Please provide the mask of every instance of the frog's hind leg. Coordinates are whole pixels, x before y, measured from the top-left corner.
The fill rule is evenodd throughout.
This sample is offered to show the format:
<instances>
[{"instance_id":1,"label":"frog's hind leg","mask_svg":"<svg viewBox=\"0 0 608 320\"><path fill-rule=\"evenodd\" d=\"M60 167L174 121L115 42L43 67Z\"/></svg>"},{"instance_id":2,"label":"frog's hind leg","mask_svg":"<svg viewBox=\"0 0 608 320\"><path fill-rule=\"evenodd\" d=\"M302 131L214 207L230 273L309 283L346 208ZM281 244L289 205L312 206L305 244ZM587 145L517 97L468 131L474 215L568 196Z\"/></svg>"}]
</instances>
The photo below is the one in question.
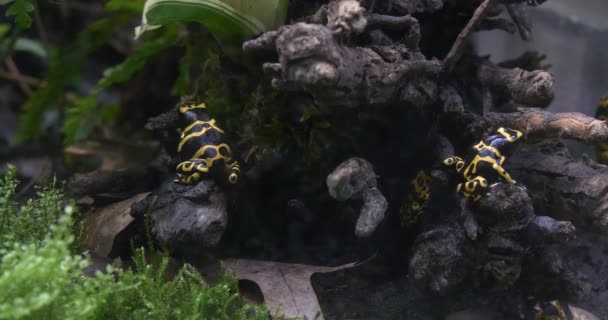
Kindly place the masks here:
<instances>
[{"instance_id":1,"label":"frog's hind leg","mask_svg":"<svg viewBox=\"0 0 608 320\"><path fill-rule=\"evenodd\" d=\"M228 181L231 185L237 183L240 175L240 166L237 161L231 161L233 162L228 162L226 163L226 167L228 174Z\"/></svg>"},{"instance_id":2,"label":"frog's hind leg","mask_svg":"<svg viewBox=\"0 0 608 320\"><path fill-rule=\"evenodd\" d=\"M466 182L458 184L457 189L458 192L462 192L466 199L470 201L475 202L480 199L483 192L488 186L488 182L483 176L477 176L472 179Z\"/></svg>"},{"instance_id":3,"label":"frog's hind leg","mask_svg":"<svg viewBox=\"0 0 608 320\"><path fill-rule=\"evenodd\" d=\"M184 161L178 164L176 168L178 179L175 181L185 184L193 184L197 182L204 176L208 174L209 170L204 160L196 159L192 159L190 160Z\"/></svg>"}]
</instances>

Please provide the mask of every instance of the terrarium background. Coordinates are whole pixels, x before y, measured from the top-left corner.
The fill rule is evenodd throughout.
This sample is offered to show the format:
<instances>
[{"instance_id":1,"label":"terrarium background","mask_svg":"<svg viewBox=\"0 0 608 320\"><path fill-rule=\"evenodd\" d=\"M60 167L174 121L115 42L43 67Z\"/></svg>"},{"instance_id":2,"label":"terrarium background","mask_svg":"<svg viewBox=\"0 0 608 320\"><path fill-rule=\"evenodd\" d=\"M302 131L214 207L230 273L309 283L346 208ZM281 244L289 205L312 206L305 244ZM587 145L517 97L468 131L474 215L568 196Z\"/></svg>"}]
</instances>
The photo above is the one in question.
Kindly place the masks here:
<instances>
[{"instance_id":1,"label":"terrarium background","mask_svg":"<svg viewBox=\"0 0 608 320\"><path fill-rule=\"evenodd\" d=\"M475 35L479 54L491 54L493 61L500 61L510 59L528 50L536 50L547 55L546 63L551 65L550 71L555 75L555 99L547 110L553 112L577 111L594 116L600 96L608 94L608 64L606 60L608 56L608 1L602 0L581 0L577 1L561 0L551 0L536 8L529 11L533 22L534 39L530 41L524 41L519 37L498 31L479 32Z\"/></svg>"}]
</instances>

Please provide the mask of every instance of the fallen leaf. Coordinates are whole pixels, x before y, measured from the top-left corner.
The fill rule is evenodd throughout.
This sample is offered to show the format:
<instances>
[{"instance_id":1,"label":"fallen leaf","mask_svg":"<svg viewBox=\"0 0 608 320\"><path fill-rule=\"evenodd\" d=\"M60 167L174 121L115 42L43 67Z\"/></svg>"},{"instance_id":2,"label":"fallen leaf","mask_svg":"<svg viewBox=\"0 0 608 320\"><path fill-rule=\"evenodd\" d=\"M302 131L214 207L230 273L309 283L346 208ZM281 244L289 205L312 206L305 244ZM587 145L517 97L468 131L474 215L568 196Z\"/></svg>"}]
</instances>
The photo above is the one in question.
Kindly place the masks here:
<instances>
[{"instance_id":1,"label":"fallen leaf","mask_svg":"<svg viewBox=\"0 0 608 320\"><path fill-rule=\"evenodd\" d=\"M115 236L134 220L130 215L131 205L135 202L140 201L151 193L147 193L142 193L123 201L111 204L90 215L84 219L84 228L85 238L83 242L84 246L99 256L107 256L111 250Z\"/></svg>"},{"instance_id":2,"label":"fallen leaf","mask_svg":"<svg viewBox=\"0 0 608 320\"><path fill-rule=\"evenodd\" d=\"M573 316L573 320L599 320L599 318L593 314L586 310L572 306L573 305L568 305L569 308Z\"/></svg>"},{"instance_id":3,"label":"fallen leaf","mask_svg":"<svg viewBox=\"0 0 608 320\"><path fill-rule=\"evenodd\" d=\"M290 264L267 261L236 259L223 260L224 267L233 272L238 280L249 280L254 282L260 287L266 304L269 308L271 313L278 311L279 315L289 319L320 320L324 319L317 297L310 281L311 276L315 273L327 273L354 267L359 264L356 262L334 267L315 266L296 264Z\"/></svg>"}]
</instances>

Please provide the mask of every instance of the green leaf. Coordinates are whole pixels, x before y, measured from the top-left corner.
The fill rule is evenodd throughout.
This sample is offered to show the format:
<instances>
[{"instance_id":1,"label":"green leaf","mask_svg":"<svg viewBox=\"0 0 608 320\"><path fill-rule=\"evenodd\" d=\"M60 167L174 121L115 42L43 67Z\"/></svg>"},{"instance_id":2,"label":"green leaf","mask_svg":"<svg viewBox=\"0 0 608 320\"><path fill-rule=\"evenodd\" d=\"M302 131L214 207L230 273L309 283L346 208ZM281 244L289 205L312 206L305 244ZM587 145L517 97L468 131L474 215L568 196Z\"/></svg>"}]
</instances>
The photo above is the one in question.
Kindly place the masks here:
<instances>
[{"instance_id":1,"label":"green leaf","mask_svg":"<svg viewBox=\"0 0 608 320\"><path fill-rule=\"evenodd\" d=\"M299 120L299 122L301 122L302 123L307 121L313 117L318 116L321 114L319 110L318 109L314 107L310 107L303 113Z\"/></svg>"},{"instance_id":2,"label":"green leaf","mask_svg":"<svg viewBox=\"0 0 608 320\"><path fill-rule=\"evenodd\" d=\"M11 28L10 24L8 24L2 23L4 24L0 24L0 39L7 35Z\"/></svg>"},{"instance_id":3,"label":"green leaf","mask_svg":"<svg viewBox=\"0 0 608 320\"><path fill-rule=\"evenodd\" d=\"M155 55L160 51L173 45L180 39L180 37L176 29L172 28L164 32L161 36L145 41L137 48L132 56L126 59L121 63L104 71L102 79L100 79L95 88L93 94L98 94L103 90L115 84L123 83L131 78L135 72L139 71L151 57Z\"/></svg>"},{"instance_id":4,"label":"green leaf","mask_svg":"<svg viewBox=\"0 0 608 320\"><path fill-rule=\"evenodd\" d=\"M66 144L86 138L93 128L95 123L94 119L91 119L90 116L97 107L96 97L95 97L77 98L76 97L74 105L68 108L66 114L66 119L62 129L65 135Z\"/></svg>"},{"instance_id":5,"label":"green leaf","mask_svg":"<svg viewBox=\"0 0 608 320\"><path fill-rule=\"evenodd\" d=\"M208 30L224 42L236 41L237 43L282 24L285 18L287 6L287 0L168 0L147 0L143 12L141 25L135 29L136 38L145 32L159 27L166 24L177 22L198 22L206 26Z\"/></svg>"},{"instance_id":6,"label":"green leaf","mask_svg":"<svg viewBox=\"0 0 608 320\"><path fill-rule=\"evenodd\" d=\"M106 3L105 8L106 11L115 11L124 10L134 12L139 14L142 10L144 6L144 0L111 0Z\"/></svg>"},{"instance_id":7,"label":"green leaf","mask_svg":"<svg viewBox=\"0 0 608 320\"><path fill-rule=\"evenodd\" d=\"M24 104L22 113L19 120L18 132L13 144L29 140L38 137L42 129L44 117L47 111L57 107L60 103L64 88L73 84L78 77L81 70L88 60L88 56L105 42L113 31L130 17L124 16L102 19L92 24L86 29L78 34L76 41L57 52L49 53L51 67L44 79L47 85L35 91L28 101Z\"/></svg>"},{"instance_id":8,"label":"green leaf","mask_svg":"<svg viewBox=\"0 0 608 320\"><path fill-rule=\"evenodd\" d=\"M65 135L65 143L70 144L87 137L96 125L100 123L109 123L116 118L120 109L115 105L99 105L98 98L102 91L113 85L123 83L132 78L135 73L142 69L145 64L155 55L160 51L174 44L181 39L176 28L168 28L157 37L149 39L138 47L132 56L126 59L121 63L104 71L103 76L98 82L89 96L82 98L77 98L74 104L68 108L66 115L66 119L62 130Z\"/></svg>"},{"instance_id":9,"label":"green leaf","mask_svg":"<svg viewBox=\"0 0 608 320\"><path fill-rule=\"evenodd\" d=\"M47 56L47 53L40 41L32 39L26 38L18 38L15 43L13 49L15 51L19 51L31 53L37 57L42 60L46 60Z\"/></svg>"},{"instance_id":10,"label":"green leaf","mask_svg":"<svg viewBox=\"0 0 608 320\"><path fill-rule=\"evenodd\" d=\"M114 122L117 118L120 113L120 106L117 104L107 104L100 112L100 120L102 123L109 124Z\"/></svg>"},{"instance_id":11,"label":"green leaf","mask_svg":"<svg viewBox=\"0 0 608 320\"><path fill-rule=\"evenodd\" d=\"M175 96L182 96L187 94L188 92L190 81L191 80L190 73L191 61L189 58L188 53L180 59L178 70L178 75L175 81L171 90L171 94Z\"/></svg>"},{"instance_id":12,"label":"green leaf","mask_svg":"<svg viewBox=\"0 0 608 320\"><path fill-rule=\"evenodd\" d=\"M201 76L208 80L210 70L218 67L219 61L216 62L217 55L215 55L216 47L209 46L209 42L214 43L209 33L189 33L185 46L185 52L179 62L178 71L178 75L171 90L171 95L179 97L194 93L190 91L193 86L195 90L200 89L201 83ZM198 79L192 79L191 74L202 74ZM193 81L197 83L192 84Z\"/></svg>"},{"instance_id":13,"label":"green leaf","mask_svg":"<svg viewBox=\"0 0 608 320\"><path fill-rule=\"evenodd\" d=\"M32 19L28 14L34 10L34 5L27 0L16 0L8 9L5 16L15 16L15 21L20 28L27 29L32 25Z\"/></svg>"},{"instance_id":14,"label":"green leaf","mask_svg":"<svg viewBox=\"0 0 608 320\"><path fill-rule=\"evenodd\" d=\"M0 5L4 5L12 2L15 0L0 0Z\"/></svg>"}]
</instances>

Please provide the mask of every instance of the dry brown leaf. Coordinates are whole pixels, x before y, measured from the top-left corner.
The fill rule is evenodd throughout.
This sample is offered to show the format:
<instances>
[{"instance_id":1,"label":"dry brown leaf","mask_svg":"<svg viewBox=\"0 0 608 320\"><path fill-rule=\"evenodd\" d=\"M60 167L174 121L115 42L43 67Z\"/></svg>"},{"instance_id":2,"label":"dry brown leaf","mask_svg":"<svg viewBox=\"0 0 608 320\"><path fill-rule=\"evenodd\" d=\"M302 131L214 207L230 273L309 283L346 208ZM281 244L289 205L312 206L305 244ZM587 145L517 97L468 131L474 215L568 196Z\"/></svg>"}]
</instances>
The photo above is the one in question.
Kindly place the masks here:
<instances>
[{"instance_id":1,"label":"dry brown leaf","mask_svg":"<svg viewBox=\"0 0 608 320\"><path fill-rule=\"evenodd\" d=\"M290 264L266 261L234 259L223 261L225 267L233 272L238 279L254 281L260 288L266 304L272 313L278 310L280 315L288 319L302 318L306 320L323 320L324 318L315 292L310 281L311 276L315 273L327 273L357 266L357 262L335 267L314 266L297 264Z\"/></svg>"},{"instance_id":2,"label":"dry brown leaf","mask_svg":"<svg viewBox=\"0 0 608 320\"><path fill-rule=\"evenodd\" d=\"M111 250L115 236L133 221L133 219L130 214L131 206L134 202L139 201L151 193L147 193L142 193L123 201L111 204L90 215L84 219L84 228L85 238L83 242L84 246L96 254L102 256L107 256Z\"/></svg>"},{"instance_id":3,"label":"dry brown leaf","mask_svg":"<svg viewBox=\"0 0 608 320\"><path fill-rule=\"evenodd\" d=\"M598 320L600 319L588 311L585 310L580 308L575 307L571 305L567 305L572 313L573 317L574 320Z\"/></svg>"}]
</instances>

